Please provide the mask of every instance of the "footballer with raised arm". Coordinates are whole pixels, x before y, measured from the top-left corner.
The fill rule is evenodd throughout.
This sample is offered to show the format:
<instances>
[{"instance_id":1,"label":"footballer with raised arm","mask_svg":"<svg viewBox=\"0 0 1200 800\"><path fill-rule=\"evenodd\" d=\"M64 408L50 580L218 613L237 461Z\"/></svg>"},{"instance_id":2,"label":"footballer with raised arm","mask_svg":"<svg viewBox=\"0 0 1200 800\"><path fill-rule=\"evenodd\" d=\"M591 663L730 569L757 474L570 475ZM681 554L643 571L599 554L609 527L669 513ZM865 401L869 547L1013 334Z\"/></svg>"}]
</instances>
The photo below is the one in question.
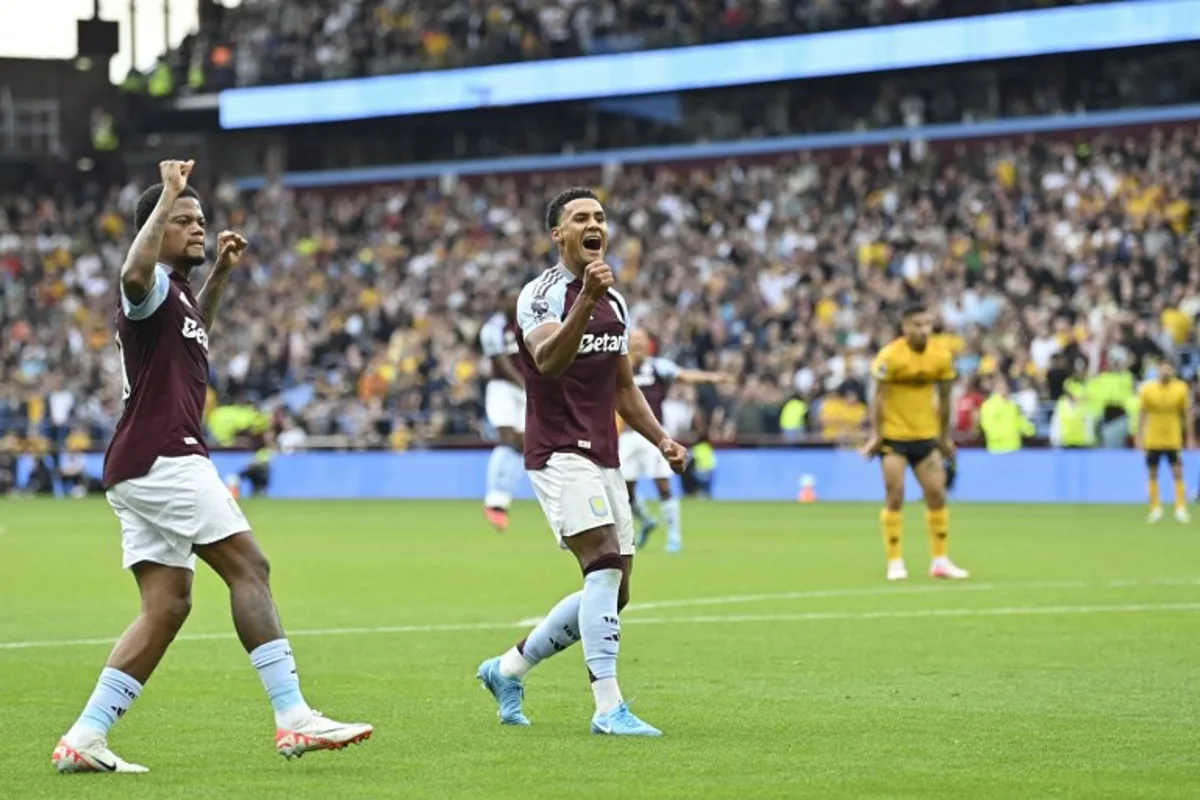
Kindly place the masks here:
<instances>
[{"instance_id":1,"label":"footballer with raised arm","mask_svg":"<svg viewBox=\"0 0 1200 800\"><path fill-rule=\"evenodd\" d=\"M367 739L373 731L371 725L333 722L310 708L301 693L291 647L281 627L268 578L269 568L244 516L210 461L201 426L209 373L208 347L222 293L248 244L243 237L228 230L217 235L217 258L198 296L188 282L193 270L205 262L206 222L198 193L187 184L195 162L173 160L160 163L161 183L147 189L138 200L135 215L137 233L121 272L116 314L117 344L123 376L124 408L104 460L104 486L121 528L124 567L132 572L140 593L141 612L118 640L80 717L55 747L51 761L60 772L147 772L145 767L119 759L107 746L108 731L127 713L190 614L195 557L205 561L228 585L235 630L262 682L275 712L277 751L288 758L319 749L338 749Z\"/></svg>"},{"instance_id":2,"label":"footballer with raised arm","mask_svg":"<svg viewBox=\"0 0 1200 800\"><path fill-rule=\"evenodd\" d=\"M628 354L629 313L624 299L613 287L614 275L603 259L609 233L605 213L595 193L578 187L558 194L548 205L546 223L561 261L524 287L518 299L519 359L527 390L525 465L542 509L561 546L575 555L583 576L583 589L564 597L522 642L479 666L478 677L497 700L502 724L529 725L522 708L524 676L539 662L581 640L595 701L591 730L596 734L658 736L661 732L632 714L616 682L621 610L629 600L629 584L635 547L632 514L620 469L616 414L654 445L677 473L686 467L687 451L664 431L635 382Z\"/></svg>"}]
</instances>

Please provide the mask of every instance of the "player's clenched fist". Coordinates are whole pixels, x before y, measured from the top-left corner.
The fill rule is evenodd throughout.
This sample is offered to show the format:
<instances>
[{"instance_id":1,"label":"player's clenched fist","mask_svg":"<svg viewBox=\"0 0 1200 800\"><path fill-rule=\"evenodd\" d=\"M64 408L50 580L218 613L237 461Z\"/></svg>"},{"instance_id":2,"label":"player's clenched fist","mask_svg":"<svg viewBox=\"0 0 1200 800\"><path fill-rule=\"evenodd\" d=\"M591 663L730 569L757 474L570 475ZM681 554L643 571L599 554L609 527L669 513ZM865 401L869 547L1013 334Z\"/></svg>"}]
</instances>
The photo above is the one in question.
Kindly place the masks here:
<instances>
[{"instance_id":1,"label":"player's clenched fist","mask_svg":"<svg viewBox=\"0 0 1200 800\"><path fill-rule=\"evenodd\" d=\"M234 267L239 263L241 256L248 246L248 241L238 233L231 231L222 231L218 236L218 265L229 268Z\"/></svg>"},{"instance_id":2,"label":"player's clenched fist","mask_svg":"<svg viewBox=\"0 0 1200 800\"><path fill-rule=\"evenodd\" d=\"M177 160L166 160L159 163L162 184L169 190L179 195L187 185L187 181L194 166L194 160L181 161Z\"/></svg>"},{"instance_id":3,"label":"player's clenched fist","mask_svg":"<svg viewBox=\"0 0 1200 800\"><path fill-rule=\"evenodd\" d=\"M681 474L685 471L689 458L687 448L671 439L665 439L659 446L660 451L667 460L672 470L676 474Z\"/></svg>"},{"instance_id":4,"label":"player's clenched fist","mask_svg":"<svg viewBox=\"0 0 1200 800\"><path fill-rule=\"evenodd\" d=\"M611 268L605 263L598 261L590 264L585 268L583 276L583 292L592 299L597 300L604 296L609 288L614 285L614 278Z\"/></svg>"}]
</instances>

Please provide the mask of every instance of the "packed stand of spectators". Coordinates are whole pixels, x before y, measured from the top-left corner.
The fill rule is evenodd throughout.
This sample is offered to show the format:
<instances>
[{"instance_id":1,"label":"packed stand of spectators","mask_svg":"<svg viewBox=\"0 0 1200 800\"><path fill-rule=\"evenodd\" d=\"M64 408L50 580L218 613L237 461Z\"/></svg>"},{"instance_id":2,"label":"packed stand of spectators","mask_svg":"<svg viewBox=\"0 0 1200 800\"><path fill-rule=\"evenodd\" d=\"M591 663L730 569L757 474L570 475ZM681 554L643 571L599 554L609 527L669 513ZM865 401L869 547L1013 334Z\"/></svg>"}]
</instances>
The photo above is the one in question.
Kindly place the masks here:
<instances>
[{"instance_id":1,"label":"packed stand of spectators","mask_svg":"<svg viewBox=\"0 0 1200 800\"><path fill-rule=\"evenodd\" d=\"M166 58L177 73L176 84L205 92L229 87L278 84L567 57L598 53L659 48L1098 2L1107 0L510 0L452 0L433 4L416 0L317 0L300 4L284 0L244 0L238 7L222 11Z\"/></svg>"},{"instance_id":2,"label":"packed stand of spectators","mask_svg":"<svg viewBox=\"0 0 1200 800\"><path fill-rule=\"evenodd\" d=\"M608 106L589 103L550 104L443 115L381 119L339 127L334 147L326 134L303 129L286 132L291 170L308 171L455 159L583 152L652 145L671 145L951 124L974 124L992 120L1036 116L1063 117L1088 112L1200 103L1200 48L1184 45L1064 55L982 64L685 92L679 98L676 121L613 112Z\"/></svg>"},{"instance_id":3,"label":"packed stand of spectators","mask_svg":"<svg viewBox=\"0 0 1200 800\"><path fill-rule=\"evenodd\" d=\"M1161 357L1178 357L1189 377L1196 362L1196 316L1200 311L1200 130L1182 128L1141 138L988 143L935 151L917 144L874 154L794 155L766 164L627 168L610 174L602 195L610 215L613 266L636 323L654 333L660 353L688 365L739 375L737 387L674 390L667 422L680 435L800 440L817 435L853 443L863 432L867 371L872 352L896 333L897 309L912 297L928 298L941 321L943 343L957 352L964 438L976 434L972 406L1001 374L1044 431L1052 404L1100 376L1152 374ZM272 433L296 446L329 435L350 446L411 447L434 441L477 442L486 432L480 401L485 369L477 343L479 326L492 311L496 288L529 278L552 260L542 219L545 200L575 176L534 175L461 183L426 183L329 193L293 194L277 186L246 197L224 182L205 192L211 227L242 229L252 243L246 263L230 284L212 348L214 414L241 407L249 421L266 412ZM118 271L131 236L129 218L140 187L133 185L66 198L8 197L0 206L0 432L43 437L76 450L104 443L119 412L121 377L111 331ZM1117 403L1096 385L1097 416L1108 419ZM232 411L220 424L222 445L236 442Z\"/></svg>"}]
</instances>

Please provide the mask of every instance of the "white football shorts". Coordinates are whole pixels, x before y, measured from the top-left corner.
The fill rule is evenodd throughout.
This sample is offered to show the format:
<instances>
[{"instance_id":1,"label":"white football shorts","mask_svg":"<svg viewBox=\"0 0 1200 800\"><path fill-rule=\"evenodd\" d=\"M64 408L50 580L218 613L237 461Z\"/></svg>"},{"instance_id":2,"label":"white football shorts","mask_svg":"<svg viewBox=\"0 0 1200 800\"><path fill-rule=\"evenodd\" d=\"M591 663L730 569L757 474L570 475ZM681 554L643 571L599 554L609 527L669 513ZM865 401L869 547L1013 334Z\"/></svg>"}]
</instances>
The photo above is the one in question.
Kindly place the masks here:
<instances>
[{"instance_id":1,"label":"white football shorts","mask_svg":"<svg viewBox=\"0 0 1200 800\"><path fill-rule=\"evenodd\" d=\"M621 433L619 439L619 453L622 476L626 482L635 482L642 479L670 479L673 474L669 462L659 449L641 435L633 431L626 430Z\"/></svg>"},{"instance_id":2,"label":"white football shorts","mask_svg":"<svg viewBox=\"0 0 1200 800\"><path fill-rule=\"evenodd\" d=\"M552 530L564 548L566 538L606 525L616 526L621 555L632 555L635 551L633 519L626 486L619 470L602 467L582 456L572 453L554 453L542 469L528 471L532 486Z\"/></svg>"},{"instance_id":3,"label":"white football shorts","mask_svg":"<svg viewBox=\"0 0 1200 800\"><path fill-rule=\"evenodd\" d=\"M144 561L194 570L196 558L192 551L193 546L211 544L250 529L248 521L209 459L197 454L180 457L158 457L146 476L120 482L107 491L107 498L122 526L123 567L127 569L137 563Z\"/></svg>"},{"instance_id":4,"label":"white football shorts","mask_svg":"<svg viewBox=\"0 0 1200 800\"><path fill-rule=\"evenodd\" d=\"M506 380L493 379L488 381L485 392L485 413L490 424L496 428L512 428L519 432L525 432L526 399L524 391L518 386Z\"/></svg>"}]
</instances>

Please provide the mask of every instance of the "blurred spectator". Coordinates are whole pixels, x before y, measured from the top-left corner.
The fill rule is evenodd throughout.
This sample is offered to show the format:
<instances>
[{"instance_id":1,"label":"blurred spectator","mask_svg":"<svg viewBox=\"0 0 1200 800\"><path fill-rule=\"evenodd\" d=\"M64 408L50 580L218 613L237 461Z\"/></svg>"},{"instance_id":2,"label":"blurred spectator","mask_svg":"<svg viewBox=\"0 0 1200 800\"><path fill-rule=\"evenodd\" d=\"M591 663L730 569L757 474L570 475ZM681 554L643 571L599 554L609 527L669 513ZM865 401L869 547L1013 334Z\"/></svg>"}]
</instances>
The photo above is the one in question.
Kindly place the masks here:
<instances>
[{"instance_id":1,"label":"blurred spectator","mask_svg":"<svg viewBox=\"0 0 1200 800\"><path fill-rule=\"evenodd\" d=\"M912 296L932 298L940 316L938 341L953 350L962 380L1001 375L1020 385L1020 402L1042 426L1069 385L1087 393L1094 414L1115 423L1129 388L1160 355L1178 360L1187 379L1197 363L1195 316L1200 310L1200 152L1196 131L1180 128L1123 139L1107 137L972 143L915 153L899 145L881 152L785 155L755 162L610 168L599 182L610 220L613 248L608 256L635 320L661 342L662 354L686 366L735 373L738 386L673 389L666 407L669 428L678 433L696 426L715 438L780 436L784 410L795 398L815 412L844 386L863 398L870 355L896 332L895 313ZM493 286L530 277L554 259L541 220L546 197L579 177L546 174L302 193L275 186L244 196L224 182L205 194L211 226L244 229L252 248L228 289L220 334L212 339L213 391L207 424L221 443L271 430L296 446L336 442L342 446L409 448L482 439L478 328L491 312ZM0 427L57 440L76 427L102 447L120 409L122 377L111 335L116 275L131 237L129 214L140 187L133 185L50 196L23 193L0 198L0 366L8 378L0 389ZM239 404L254 424L226 426Z\"/></svg>"},{"instance_id":2,"label":"blurred spectator","mask_svg":"<svg viewBox=\"0 0 1200 800\"><path fill-rule=\"evenodd\" d=\"M864 435L867 422L867 407L852 384L843 384L836 392L829 395L822 401L818 412L822 437L832 442L849 445L859 444Z\"/></svg>"},{"instance_id":3,"label":"blurred spectator","mask_svg":"<svg viewBox=\"0 0 1200 800\"><path fill-rule=\"evenodd\" d=\"M1055 406L1050 426L1050 441L1053 446L1071 449L1092 448L1096 443L1096 418L1088 405L1083 399L1082 390L1075 386L1064 393Z\"/></svg>"},{"instance_id":4,"label":"blurred spectator","mask_svg":"<svg viewBox=\"0 0 1200 800\"><path fill-rule=\"evenodd\" d=\"M17 487L17 460L19 453L19 442L13 434L6 434L0 437L0 496L6 495L14 491Z\"/></svg>"},{"instance_id":5,"label":"blurred spectator","mask_svg":"<svg viewBox=\"0 0 1200 800\"><path fill-rule=\"evenodd\" d=\"M248 0L211 18L211 22L163 59L175 71L171 81L198 91L246 86L333 79L689 45L1107 1L1103 0L910 0L634 0L457 0L433 4L412 0L312 0L303 4L281 0Z\"/></svg>"},{"instance_id":6,"label":"blurred spectator","mask_svg":"<svg viewBox=\"0 0 1200 800\"><path fill-rule=\"evenodd\" d=\"M1021 407L1010 395L1009 380L1003 376L994 376L991 382L992 392L979 408L979 426L984 436L987 452L994 454L1003 454L1018 451L1022 446L1022 440L1033 435L1035 431L1034 425L1025 414Z\"/></svg>"}]
</instances>

